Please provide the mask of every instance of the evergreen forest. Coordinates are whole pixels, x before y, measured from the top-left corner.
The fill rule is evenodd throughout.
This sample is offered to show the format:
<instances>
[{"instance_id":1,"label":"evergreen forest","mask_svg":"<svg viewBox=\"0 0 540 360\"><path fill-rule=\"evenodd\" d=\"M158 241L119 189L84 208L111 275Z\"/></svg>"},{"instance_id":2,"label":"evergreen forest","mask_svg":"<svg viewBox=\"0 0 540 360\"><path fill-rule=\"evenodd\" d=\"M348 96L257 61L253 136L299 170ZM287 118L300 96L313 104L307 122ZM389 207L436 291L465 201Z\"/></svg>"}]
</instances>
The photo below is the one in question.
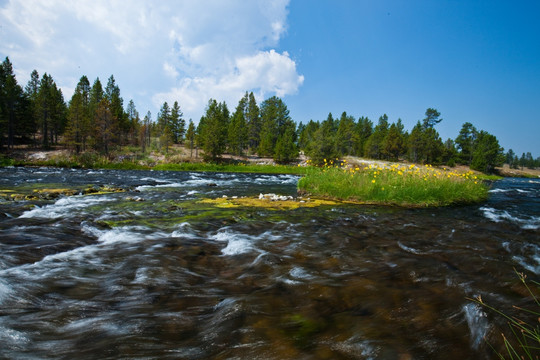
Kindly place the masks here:
<instances>
[{"instance_id":1,"label":"evergreen forest","mask_svg":"<svg viewBox=\"0 0 540 360\"><path fill-rule=\"evenodd\" d=\"M468 165L473 169L488 173L494 172L496 167L506 163L513 168L540 168L540 157L534 158L530 151L519 156L511 148L506 153L495 136L465 121L455 139L442 140L435 126L443 120L438 109L428 108L423 116L410 131L405 129L401 119L391 122L385 113L376 122L366 117L355 118L344 111L339 118L329 113L325 120L296 123L291 117L286 103L274 95L258 104L252 92L246 92L232 112L226 103L210 99L202 116L196 125L191 118L186 122L179 102L163 103L155 119L149 111L141 118L132 99L126 105L113 75L103 85L98 77L92 82L85 76L81 77L71 98L67 102L51 74L41 74L34 70L24 88L17 82L11 61L6 57L0 67L0 151L7 152L21 146L46 149L63 146L78 154L90 151L108 155L122 147L129 146L143 153L152 150L167 153L172 144L182 144L197 154L200 149L205 161L217 162L226 154L242 156L253 155L272 158L279 164L294 163L302 152L316 164L323 164L325 160L350 156L393 161L405 160L417 163L454 166L458 164Z\"/></svg>"}]
</instances>

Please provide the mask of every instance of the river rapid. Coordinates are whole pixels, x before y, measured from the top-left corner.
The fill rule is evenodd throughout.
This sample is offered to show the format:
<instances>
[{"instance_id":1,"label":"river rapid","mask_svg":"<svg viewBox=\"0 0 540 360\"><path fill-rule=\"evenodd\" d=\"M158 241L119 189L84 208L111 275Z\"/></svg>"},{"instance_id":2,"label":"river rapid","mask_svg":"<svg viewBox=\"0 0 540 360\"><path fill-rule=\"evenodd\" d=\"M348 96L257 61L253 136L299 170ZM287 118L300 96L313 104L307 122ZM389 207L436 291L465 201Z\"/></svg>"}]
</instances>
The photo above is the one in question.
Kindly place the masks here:
<instances>
[{"instance_id":1,"label":"river rapid","mask_svg":"<svg viewBox=\"0 0 540 360\"><path fill-rule=\"evenodd\" d=\"M277 175L144 171L114 171L14 168L0 169L0 189L6 193L29 193L38 188L60 188L81 189L90 186L122 187L126 192L63 196L52 199L0 200L0 358L15 359L382 359L490 359L496 357L483 338L500 347L500 332L508 330L503 320L468 299L476 296L510 314L514 305L531 305L513 269L538 282L540 273L540 179L506 179L493 183L489 200L479 205L421 209L351 205L329 205L291 210L256 208L220 208L200 203L199 199L238 196L257 196L262 193L296 196L297 176Z\"/></svg>"}]
</instances>

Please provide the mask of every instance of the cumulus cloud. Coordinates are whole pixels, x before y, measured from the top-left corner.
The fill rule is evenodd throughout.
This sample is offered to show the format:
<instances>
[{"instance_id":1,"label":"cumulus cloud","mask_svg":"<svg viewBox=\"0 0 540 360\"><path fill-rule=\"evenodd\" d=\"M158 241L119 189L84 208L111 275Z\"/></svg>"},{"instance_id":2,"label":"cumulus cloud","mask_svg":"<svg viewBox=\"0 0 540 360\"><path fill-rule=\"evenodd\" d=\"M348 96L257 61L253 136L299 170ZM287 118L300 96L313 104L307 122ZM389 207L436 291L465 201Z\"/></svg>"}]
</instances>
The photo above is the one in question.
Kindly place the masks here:
<instances>
[{"instance_id":1,"label":"cumulus cloud","mask_svg":"<svg viewBox=\"0 0 540 360\"><path fill-rule=\"evenodd\" d=\"M186 116L197 120L202 114L209 98L224 100L233 108L245 91L253 91L261 97L272 95L283 96L296 93L303 82L303 77L298 73L295 62L288 53L275 51L287 28L287 12L288 0L261 0L255 1L233 0L178 1L174 0L162 1L133 0L126 2L119 0L82 0L78 1L52 0L45 2L38 0L12 0L0 5L1 38L0 55L9 57L14 64L19 81L24 85L33 69L52 74L67 96L81 75L86 75L92 80L99 76L103 83L113 73L125 100L134 99L141 113L149 109L155 111L165 101L178 101Z\"/></svg>"}]
</instances>

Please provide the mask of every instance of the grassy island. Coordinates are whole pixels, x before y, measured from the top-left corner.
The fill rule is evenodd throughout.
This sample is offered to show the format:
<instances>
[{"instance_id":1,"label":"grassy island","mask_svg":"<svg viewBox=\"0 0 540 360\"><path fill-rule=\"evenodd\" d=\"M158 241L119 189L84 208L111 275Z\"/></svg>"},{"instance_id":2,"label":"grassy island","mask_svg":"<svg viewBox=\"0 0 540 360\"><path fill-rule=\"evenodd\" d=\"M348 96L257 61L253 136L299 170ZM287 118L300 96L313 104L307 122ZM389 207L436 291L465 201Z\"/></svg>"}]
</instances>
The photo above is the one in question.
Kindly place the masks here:
<instances>
[{"instance_id":1,"label":"grassy island","mask_svg":"<svg viewBox=\"0 0 540 360\"><path fill-rule=\"evenodd\" d=\"M298 187L301 192L308 193L313 196L352 201L370 204L382 204L419 207L424 206L442 206L480 202L487 199L489 187L473 172L458 173L451 170L434 168L429 165L424 166L412 165L407 166L396 164L382 167L373 165L365 166L347 166L343 162L335 166L327 164L323 167L310 167L305 176L299 180Z\"/></svg>"}]
</instances>

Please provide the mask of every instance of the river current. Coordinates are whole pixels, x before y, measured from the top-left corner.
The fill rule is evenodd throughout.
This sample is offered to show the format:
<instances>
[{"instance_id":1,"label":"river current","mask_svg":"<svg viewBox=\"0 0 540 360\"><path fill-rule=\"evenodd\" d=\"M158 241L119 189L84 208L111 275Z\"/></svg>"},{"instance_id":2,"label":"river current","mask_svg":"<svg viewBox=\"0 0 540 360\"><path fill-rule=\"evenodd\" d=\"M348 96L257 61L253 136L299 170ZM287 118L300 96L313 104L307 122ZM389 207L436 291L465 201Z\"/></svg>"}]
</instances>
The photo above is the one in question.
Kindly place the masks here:
<instances>
[{"instance_id":1,"label":"river current","mask_svg":"<svg viewBox=\"0 0 540 360\"><path fill-rule=\"evenodd\" d=\"M496 357L486 340L496 347L500 346L500 332L508 330L504 321L469 299L480 295L484 301L510 314L515 306L531 305L513 269L538 282L540 275L540 179L506 179L492 183L489 200L479 205L420 209L351 205L329 205L291 210L256 208L219 208L199 202L204 198L255 196L265 192L296 197L297 176L277 175L144 171L107 171L58 169L0 168L0 189L8 194L55 188L82 189L92 185L124 188L125 192L64 196L46 200L0 200L0 359L354 359L490 359Z\"/></svg>"}]
</instances>

